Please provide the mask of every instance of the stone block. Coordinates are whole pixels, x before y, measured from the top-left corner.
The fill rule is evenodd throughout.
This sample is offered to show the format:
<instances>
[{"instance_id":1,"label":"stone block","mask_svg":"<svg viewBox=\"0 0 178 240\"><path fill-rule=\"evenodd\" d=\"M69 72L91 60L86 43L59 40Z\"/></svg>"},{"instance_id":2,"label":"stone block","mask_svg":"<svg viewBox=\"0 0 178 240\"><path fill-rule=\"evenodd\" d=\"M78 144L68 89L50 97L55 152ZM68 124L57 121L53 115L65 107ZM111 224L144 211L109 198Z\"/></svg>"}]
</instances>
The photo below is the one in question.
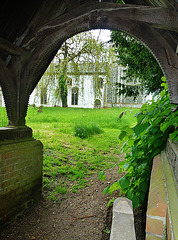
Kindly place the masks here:
<instances>
[{"instance_id":1,"label":"stone block","mask_svg":"<svg viewBox=\"0 0 178 240\"><path fill-rule=\"evenodd\" d=\"M134 220L132 207L132 203L129 199L125 198L119 198L114 201L113 209L113 213L112 226L111 231L110 240L132 240L136 240L135 233L134 224Z\"/></svg>"}]
</instances>

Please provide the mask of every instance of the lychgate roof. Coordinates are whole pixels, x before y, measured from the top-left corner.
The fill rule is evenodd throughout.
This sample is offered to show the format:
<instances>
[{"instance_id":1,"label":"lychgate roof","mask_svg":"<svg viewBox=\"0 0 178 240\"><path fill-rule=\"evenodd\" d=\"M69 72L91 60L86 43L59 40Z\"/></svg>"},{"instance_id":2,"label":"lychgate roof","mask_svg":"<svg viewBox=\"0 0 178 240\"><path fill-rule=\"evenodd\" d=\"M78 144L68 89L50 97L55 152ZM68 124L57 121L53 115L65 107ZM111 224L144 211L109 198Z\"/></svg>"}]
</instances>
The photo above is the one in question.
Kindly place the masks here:
<instances>
[{"instance_id":1,"label":"lychgate roof","mask_svg":"<svg viewBox=\"0 0 178 240\"><path fill-rule=\"evenodd\" d=\"M74 13L76 8L83 4L87 2L116 2L116 0L101 0L96 1L84 0L57 0L49 1L51 0L25 1L17 1L1 0L0 15L0 37L7 40L11 42L17 41L27 30L31 21L35 15L35 14L39 15L37 22L36 20L36 25L41 25L46 23L49 19L53 19L58 16L64 14L68 12ZM125 0L124 2L127 4L160 7L171 9L176 9L178 12L178 1L176 0ZM178 44L178 33L164 30L164 26L162 26L162 31L165 36L172 44L175 48Z\"/></svg>"}]
</instances>

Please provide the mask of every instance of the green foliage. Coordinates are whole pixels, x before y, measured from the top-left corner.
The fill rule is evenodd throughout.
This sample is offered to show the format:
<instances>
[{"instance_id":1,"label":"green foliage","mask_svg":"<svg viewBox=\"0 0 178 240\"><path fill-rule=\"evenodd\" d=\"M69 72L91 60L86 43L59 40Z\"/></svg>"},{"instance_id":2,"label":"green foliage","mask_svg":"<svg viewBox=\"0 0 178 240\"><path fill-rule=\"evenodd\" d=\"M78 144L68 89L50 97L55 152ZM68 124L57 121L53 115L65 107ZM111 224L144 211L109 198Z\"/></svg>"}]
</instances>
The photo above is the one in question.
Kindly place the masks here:
<instances>
[{"instance_id":1,"label":"green foliage","mask_svg":"<svg viewBox=\"0 0 178 240\"><path fill-rule=\"evenodd\" d=\"M6 111L5 107L0 107L0 127L3 127L8 125L8 120Z\"/></svg>"},{"instance_id":2,"label":"green foliage","mask_svg":"<svg viewBox=\"0 0 178 240\"><path fill-rule=\"evenodd\" d=\"M178 114L177 107L170 104L167 88L165 83L161 84L165 88L160 94L160 95L151 101L144 104L137 115L137 124L132 129L128 126L123 128L119 137L121 141L124 139L126 140L122 148L125 153L125 161L120 162L119 165L120 169L118 173L125 172L125 174L120 180L105 188L103 192L112 194L112 192L120 188L127 198L131 199L133 204L133 208L135 208L144 201L149 185L150 174L152 166L152 161L154 157L158 154L165 148L167 140L169 136L174 141L178 141ZM104 178L104 174L102 174L102 178Z\"/></svg>"},{"instance_id":3,"label":"green foliage","mask_svg":"<svg viewBox=\"0 0 178 240\"><path fill-rule=\"evenodd\" d=\"M87 138L92 135L97 134L99 134L103 132L103 131L99 126L94 123L82 123L75 125L74 132L74 136L80 137L82 139Z\"/></svg>"},{"instance_id":4,"label":"green foliage","mask_svg":"<svg viewBox=\"0 0 178 240\"><path fill-rule=\"evenodd\" d=\"M125 4L123 0L117 0L116 2L121 4Z\"/></svg>"},{"instance_id":5,"label":"green foliage","mask_svg":"<svg viewBox=\"0 0 178 240\"><path fill-rule=\"evenodd\" d=\"M163 75L162 71L156 60L153 56L151 52L143 45L132 37L124 33L116 31L112 31L111 40L114 44L117 53L118 59L118 63L126 67L125 74L122 78L125 82L123 84L117 85L118 89L118 94L125 94L125 96L132 96L136 97L139 93L139 90L145 90L146 94L153 93L158 93L162 90L161 83L161 78ZM133 86L133 79L139 79L140 85Z\"/></svg>"}]
</instances>

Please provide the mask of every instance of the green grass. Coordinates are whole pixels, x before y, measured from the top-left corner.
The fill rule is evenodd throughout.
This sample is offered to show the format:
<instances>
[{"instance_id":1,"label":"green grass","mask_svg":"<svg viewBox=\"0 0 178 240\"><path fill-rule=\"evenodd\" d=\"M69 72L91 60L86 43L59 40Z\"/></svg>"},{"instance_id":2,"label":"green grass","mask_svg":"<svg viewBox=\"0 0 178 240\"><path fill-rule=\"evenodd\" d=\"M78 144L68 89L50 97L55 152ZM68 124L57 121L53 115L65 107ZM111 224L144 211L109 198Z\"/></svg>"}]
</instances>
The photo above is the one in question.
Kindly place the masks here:
<instances>
[{"instance_id":1,"label":"green grass","mask_svg":"<svg viewBox=\"0 0 178 240\"><path fill-rule=\"evenodd\" d=\"M8 121L7 117L6 110L4 107L0 107L0 127L3 127L8 125Z\"/></svg>"},{"instance_id":2,"label":"green grass","mask_svg":"<svg viewBox=\"0 0 178 240\"><path fill-rule=\"evenodd\" d=\"M44 107L41 113L38 113L36 108L29 107L26 119L26 124L33 129L33 134L34 138L38 139L44 144L43 181L43 188L49 199L57 201L60 199L59 195L65 196L66 193L71 191L75 192L89 184L88 180L92 174L97 174L102 170L111 168L120 161L120 147L122 144L119 139L120 129L126 125L134 126L136 120L134 116L138 111L138 109L128 109L122 108L118 110L117 108L103 109L88 109L66 108L53 107L49 108ZM94 131L94 135L90 134L82 140L79 136L75 136L76 126L84 126L85 129L91 129L88 131ZM120 113L127 110L127 113L120 119L118 118ZM1 114L2 109L0 109Z\"/></svg>"},{"instance_id":3,"label":"green grass","mask_svg":"<svg viewBox=\"0 0 178 240\"><path fill-rule=\"evenodd\" d=\"M79 123L75 125L74 130L74 136L79 137L82 139L87 138L93 135L102 133L103 131L99 126L94 123L86 122L84 123Z\"/></svg>"}]
</instances>

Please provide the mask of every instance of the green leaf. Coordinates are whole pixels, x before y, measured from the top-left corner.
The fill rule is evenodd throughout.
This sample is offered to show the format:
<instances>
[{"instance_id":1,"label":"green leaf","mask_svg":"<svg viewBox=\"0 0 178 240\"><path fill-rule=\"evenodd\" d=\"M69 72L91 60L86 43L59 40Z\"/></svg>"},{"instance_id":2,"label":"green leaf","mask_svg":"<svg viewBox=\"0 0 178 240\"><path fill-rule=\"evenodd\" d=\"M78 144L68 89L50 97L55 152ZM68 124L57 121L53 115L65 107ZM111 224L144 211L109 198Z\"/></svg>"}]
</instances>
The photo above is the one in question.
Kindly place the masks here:
<instances>
[{"instance_id":1,"label":"green leaf","mask_svg":"<svg viewBox=\"0 0 178 240\"><path fill-rule=\"evenodd\" d=\"M145 115L139 115L137 118L137 122L140 123L145 119Z\"/></svg>"},{"instance_id":2,"label":"green leaf","mask_svg":"<svg viewBox=\"0 0 178 240\"><path fill-rule=\"evenodd\" d=\"M113 206L112 205L115 200L116 199L113 199L109 201L107 205L107 207Z\"/></svg>"},{"instance_id":3,"label":"green leaf","mask_svg":"<svg viewBox=\"0 0 178 240\"><path fill-rule=\"evenodd\" d=\"M118 164L119 168L118 174L120 174L123 170L124 172L123 166L124 166L126 162L124 161L123 161Z\"/></svg>"},{"instance_id":4,"label":"green leaf","mask_svg":"<svg viewBox=\"0 0 178 240\"><path fill-rule=\"evenodd\" d=\"M132 201L133 209L133 210L140 204L139 197L130 190L126 193L126 195L125 196Z\"/></svg>"},{"instance_id":5,"label":"green leaf","mask_svg":"<svg viewBox=\"0 0 178 240\"><path fill-rule=\"evenodd\" d=\"M124 129L125 132L126 130L127 134L131 135L135 133L134 132L133 129L128 126L124 126L123 130Z\"/></svg>"},{"instance_id":6,"label":"green leaf","mask_svg":"<svg viewBox=\"0 0 178 240\"><path fill-rule=\"evenodd\" d=\"M129 179L125 176L121 178L118 182L122 189L128 188L130 184L130 183Z\"/></svg>"},{"instance_id":7,"label":"green leaf","mask_svg":"<svg viewBox=\"0 0 178 240\"><path fill-rule=\"evenodd\" d=\"M178 130L174 132L169 135L171 140L173 140L177 141L178 139Z\"/></svg>"},{"instance_id":8,"label":"green leaf","mask_svg":"<svg viewBox=\"0 0 178 240\"><path fill-rule=\"evenodd\" d=\"M146 123L142 124L137 124L133 129L134 133L138 136L145 130L149 127L149 123Z\"/></svg>"},{"instance_id":9,"label":"green leaf","mask_svg":"<svg viewBox=\"0 0 178 240\"><path fill-rule=\"evenodd\" d=\"M109 193L110 186L108 186L103 190L103 194L105 194Z\"/></svg>"},{"instance_id":10,"label":"green leaf","mask_svg":"<svg viewBox=\"0 0 178 240\"><path fill-rule=\"evenodd\" d=\"M120 161L118 165L121 169L123 167L126 162L127 161L122 161L121 162Z\"/></svg>"},{"instance_id":11,"label":"green leaf","mask_svg":"<svg viewBox=\"0 0 178 240\"><path fill-rule=\"evenodd\" d=\"M105 181L106 176L105 178L105 172L104 171L100 171L98 175L98 179L102 181Z\"/></svg>"},{"instance_id":12,"label":"green leaf","mask_svg":"<svg viewBox=\"0 0 178 240\"><path fill-rule=\"evenodd\" d=\"M140 182L140 189L144 192L146 192L148 188L148 184L146 182L142 182L141 184Z\"/></svg>"},{"instance_id":13,"label":"green leaf","mask_svg":"<svg viewBox=\"0 0 178 240\"><path fill-rule=\"evenodd\" d=\"M118 182L114 182L116 183L113 183L109 189L109 193L111 193L116 190L120 188L120 186Z\"/></svg>"},{"instance_id":14,"label":"green leaf","mask_svg":"<svg viewBox=\"0 0 178 240\"><path fill-rule=\"evenodd\" d=\"M119 139L122 140L124 139L127 133L126 131L121 131L120 136L119 134Z\"/></svg>"},{"instance_id":15,"label":"green leaf","mask_svg":"<svg viewBox=\"0 0 178 240\"><path fill-rule=\"evenodd\" d=\"M134 195L132 199L133 210L135 210L135 208L139 206L140 203L139 198L138 196Z\"/></svg>"}]
</instances>

